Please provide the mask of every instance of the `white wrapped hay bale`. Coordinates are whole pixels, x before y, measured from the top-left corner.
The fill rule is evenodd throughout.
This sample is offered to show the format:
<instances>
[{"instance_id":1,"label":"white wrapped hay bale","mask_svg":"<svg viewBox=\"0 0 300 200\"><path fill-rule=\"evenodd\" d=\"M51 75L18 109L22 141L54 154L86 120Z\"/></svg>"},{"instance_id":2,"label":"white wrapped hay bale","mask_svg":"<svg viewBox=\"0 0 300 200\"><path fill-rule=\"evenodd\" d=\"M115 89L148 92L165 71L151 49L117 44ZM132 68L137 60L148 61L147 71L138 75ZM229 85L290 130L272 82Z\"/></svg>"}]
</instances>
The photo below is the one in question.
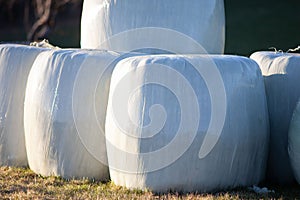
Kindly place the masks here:
<instances>
[{"instance_id":1,"label":"white wrapped hay bale","mask_svg":"<svg viewBox=\"0 0 300 200\"><path fill-rule=\"evenodd\" d=\"M263 79L259 68L255 62L247 58L234 56L180 56L159 55L127 58L118 63L112 75L106 122L106 141L111 180L116 184L130 188L151 189L156 192L166 192L170 190L189 192L194 191L202 192L256 184L264 179L268 145L268 120L267 109ZM200 76L196 69L200 69Z\"/></svg>"},{"instance_id":2,"label":"white wrapped hay bale","mask_svg":"<svg viewBox=\"0 0 300 200\"><path fill-rule=\"evenodd\" d=\"M107 103L110 78L114 65L109 64L120 55L112 52L100 51L74 50L57 50L40 54L36 60L29 75L25 100L25 109L24 114L26 143L29 165L34 172L44 175L54 175L61 176L65 178L92 178L102 180L106 180L109 176L107 164L107 159L104 134L104 123Z\"/></svg>"},{"instance_id":3,"label":"white wrapped hay bale","mask_svg":"<svg viewBox=\"0 0 300 200\"><path fill-rule=\"evenodd\" d=\"M300 184L300 103L298 103L293 115L289 130L288 143L288 150L291 164L292 170L293 168L293 173L298 183Z\"/></svg>"},{"instance_id":4,"label":"white wrapped hay bale","mask_svg":"<svg viewBox=\"0 0 300 200\"><path fill-rule=\"evenodd\" d=\"M299 66L300 60L299 54L264 52L257 52L250 56L258 63L264 76L270 120L270 145L268 162L267 175L268 180L277 183L285 184L294 181L288 154L288 132L292 116L300 96L300 83L299 85L300 70Z\"/></svg>"},{"instance_id":5,"label":"white wrapped hay bale","mask_svg":"<svg viewBox=\"0 0 300 200\"><path fill-rule=\"evenodd\" d=\"M199 51L191 44L187 44L185 38L181 37L180 34L190 38L202 45L208 53L223 53L225 40L225 22L224 5L223 0L190 0L188 1L176 0L85 0L83 6L83 11L81 25L81 48L100 48L118 51L129 51L138 48L147 48L154 44L159 43L168 50L170 46L176 46L177 53L204 53ZM145 30L135 30L141 28L149 28ZM127 31L131 31L127 34L122 34ZM171 32L165 29L172 30Z\"/></svg>"},{"instance_id":6,"label":"white wrapped hay bale","mask_svg":"<svg viewBox=\"0 0 300 200\"><path fill-rule=\"evenodd\" d=\"M25 146L23 118L24 104L24 99L27 80L29 72L35 59L39 53L46 49L32 47L24 45L10 44L4 44L0 46L0 165L19 166L27 166L27 159Z\"/></svg>"}]
</instances>

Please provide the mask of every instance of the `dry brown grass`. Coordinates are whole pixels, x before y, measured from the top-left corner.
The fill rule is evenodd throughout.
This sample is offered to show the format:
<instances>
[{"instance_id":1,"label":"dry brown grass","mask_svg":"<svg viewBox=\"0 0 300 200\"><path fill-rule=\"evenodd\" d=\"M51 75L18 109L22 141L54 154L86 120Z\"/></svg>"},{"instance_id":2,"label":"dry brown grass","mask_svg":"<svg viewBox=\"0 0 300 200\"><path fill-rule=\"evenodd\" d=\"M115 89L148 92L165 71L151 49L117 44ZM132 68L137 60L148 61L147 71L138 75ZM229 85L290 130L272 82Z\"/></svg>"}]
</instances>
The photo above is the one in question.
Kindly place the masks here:
<instances>
[{"instance_id":1,"label":"dry brown grass","mask_svg":"<svg viewBox=\"0 0 300 200\"><path fill-rule=\"evenodd\" d=\"M228 199L299 199L300 195L300 187L296 186L289 188L284 188L272 187L277 193L265 195L259 195L244 188L212 194L181 194L171 193L163 195L157 195L148 191L144 192L139 190L129 190L122 187L115 186L113 183L103 183L86 180L71 180L67 181L57 177L44 177L37 175L28 169L7 167L0 167L0 198L3 199L220 199L218 200Z\"/></svg>"}]
</instances>

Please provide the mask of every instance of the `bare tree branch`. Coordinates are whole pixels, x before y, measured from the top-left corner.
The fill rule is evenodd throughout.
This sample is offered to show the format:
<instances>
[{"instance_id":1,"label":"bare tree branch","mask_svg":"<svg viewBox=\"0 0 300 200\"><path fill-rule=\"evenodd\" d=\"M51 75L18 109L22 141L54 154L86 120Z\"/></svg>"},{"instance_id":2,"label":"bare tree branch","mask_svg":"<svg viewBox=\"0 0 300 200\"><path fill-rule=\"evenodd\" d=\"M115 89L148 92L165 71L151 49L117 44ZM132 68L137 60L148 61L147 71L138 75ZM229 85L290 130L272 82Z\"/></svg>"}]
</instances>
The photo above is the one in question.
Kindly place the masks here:
<instances>
[{"instance_id":1,"label":"bare tree branch","mask_svg":"<svg viewBox=\"0 0 300 200\"><path fill-rule=\"evenodd\" d=\"M55 20L59 12L68 4L73 4L80 3L84 0L0 0L0 7L6 14L11 21L16 18L18 12L15 11L16 8L23 8L23 22L25 29L27 33L27 38L30 42L44 37L55 24Z\"/></svg>"},{"instance_id":2,"label":"bare tree branch","mask_svg":"<svg viewBox=\"0 0 300 200\"><path fill-rule=\"evenodd\" d=\"M23 22L25 29L26 32L29 32L30 30L31 25L30 22L30 0L25 0L24 5L25 3L24 8L24 13Z\"/></svg>"},{"instance_id":3,"label":"bare tree branch","mask_svg":"<svg viewBox=\"0 0 300 200\"><path fill-rule=\"evenodd\" d=\"M43 0L35 0L35 5L36 3L35 7L36 13L38 17L42 16L45 11L45 7L43 5Z\"/></svg>"},{"instance_id":4,"label":"bare tree branch","mask_svg":"<svg viewBox=\"0 0 300 200\"><path fill-rule=\"evenodd\" d=\"M39 3L42 3L38 0L36 0L38 6L42 6L44 7L44 11L43 13L39 18L33 25L31 29L28 34L27 38L30 42L31 41L38 39L37 36L37 34L40 28L47 25L50 19L52 3L52 0L46 0L44 3L44 4L39 5Z\"/></svg>"}]
</instances>

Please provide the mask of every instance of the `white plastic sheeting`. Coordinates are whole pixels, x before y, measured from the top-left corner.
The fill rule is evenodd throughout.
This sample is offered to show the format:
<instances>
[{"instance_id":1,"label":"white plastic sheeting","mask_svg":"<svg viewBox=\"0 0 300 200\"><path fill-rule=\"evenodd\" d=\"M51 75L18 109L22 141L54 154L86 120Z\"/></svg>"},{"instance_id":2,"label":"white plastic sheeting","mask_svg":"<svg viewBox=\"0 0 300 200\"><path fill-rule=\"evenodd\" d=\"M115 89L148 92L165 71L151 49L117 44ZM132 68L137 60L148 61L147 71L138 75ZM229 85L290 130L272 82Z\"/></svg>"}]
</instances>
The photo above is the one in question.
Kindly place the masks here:
<instances>
[{"instance_id":1,"label":"white plastic sheeting","mask_svg":"<svg viewBox=\"0 0 300 200\"><path fill-rule=\"evenodd\" d=\"M225 40L225 24L224 5L223 0L190 0L186 1L178 0L84 0L83 11L81 25L81 48L100 48L118 51L130 51L139 48L150 48L157 43L168 50L170 46L176 47L177 53L204 53L191 44L186 44L186 36L198 42L209 53L223 53ZM149 29L143 30L135 30L146 27ZM182 38L178 33L186 35ZM127 34L122 34L127 31L131 31ZM173 30L171 32L164 29ZM152 29L155 26L156 30Z\"/></svg>"},{"instance_id":2,"label":"white plastic sheeting","mask_svg":"<svg viewBox=\"0 0 300 200\"><path fill-rule=\"evenodd\" d=\"M299 54L280 53L270 52L257 52L250 56L258 63L264 76L267 98L270 121L270 146L267 171L267 177L269 181L282 184L291 183L293 180L293 176L288 154L288 132L292 116L300 96L300 83L299 85L300 70L299 66L300 60Z\"/></svg>"},{"instance_id":3,"label":"white plastic sheeting","mask_svg":"<svg viewBox=\"0 0 300 200\"><path fill-rule=\"evenodd\" d=\"M298 183L300 184L300 104L299 102L294 112L289 130L288 145L288 150L292 168L293 169L293 173Z\"/></svg>"},{"instance_id":4,"label":"white plastic sheeting","mask_svg":"<svg viewBox=\"0 0 300 200\"><path fill-rule=\"evenodd\" d=\"M0 165L25 166L27 165L27 159L25 145L23 120L24 102L25 91L28 75L36 56L45 49L22 45L10 44L0 45Z\"/></svg>"},{"instance_id":5,"label":"white plastic sheeting","mask_svg":"<svg viewBox=\"0 0 300 200\"><path fill-rule=\"evenodd\" d=\"M165 192L170 190L187 192L192 191L202 192L241 186L248 186L256 184L264 179L269 137L267 107L263 79L260 69L254 61L243 57L231 56L187 56L155 55L128 58L119 62L114 70L112 77L106 119L106 141L111 180L116 184L130 188L151 189L156 192Z\"/></svg>"},{"instance_id":6,"label":"white plastic sheeting","mask_svg":"<svg viewBox=\"0 0 300 200\"><path fill-rule=\"evenodd\" d=\"M42 53L38 56L29 75L26 92L24 117L25 125L25 135L29 166L34 172L44 175L54 175L61 176L65 178L90 178L102 180L106 180L109 176L104 135L104 126L110 78L114 65L109 64L120 55L116 53L103 51L71 50L66 49L53 51Z\"/></svg>"}]
</instances>

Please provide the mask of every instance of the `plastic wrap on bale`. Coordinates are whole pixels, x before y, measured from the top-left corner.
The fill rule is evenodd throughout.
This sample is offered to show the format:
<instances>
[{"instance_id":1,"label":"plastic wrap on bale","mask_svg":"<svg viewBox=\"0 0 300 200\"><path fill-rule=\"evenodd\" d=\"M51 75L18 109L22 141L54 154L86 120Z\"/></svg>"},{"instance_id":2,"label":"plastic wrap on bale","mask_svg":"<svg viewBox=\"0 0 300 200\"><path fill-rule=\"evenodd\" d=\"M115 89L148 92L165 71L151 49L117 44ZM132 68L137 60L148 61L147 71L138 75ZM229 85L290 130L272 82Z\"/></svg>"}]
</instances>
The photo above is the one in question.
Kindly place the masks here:
<instances>
[{"instance_id":1,"label":"plastic wrap on bale","mask_svg":"<svg viewBox=\"0 0 300 200\"><path fill-rule=\"evenodd\" d=\"M300 104L298 100L298 104L294 112L291 122L289 130L288 143L288 149L290 160L291 166L293 170L293 175L294 173L295 178L300 185Z\"/></svg>"},{"instance_id":2,"label":"plastic wrap on bale","mask_svg":"<svg viewBox=\"0 0 300 200\"><path fill-rule=\"evenodd\" d=\"M27 78L33 63L38 54L47 49L32 47L24 45L10 44L2 44L0 47L0 165L15 166L27 166L27 158L25 146L24 129L23 118L24 114L24 101Z\"/></svg>"},{"instance_id":3,"label":"plastic wrap on bale","mask_svg":"<svg viewBox=\"0 0 300 200\"><path fill-rule=\"evenodd\" d=\"M106 141L111 180L116 184L130 188L150 189L156 192L166 192L171 191L182 192L206 192L243 186L251 186L264 180L268 147L269 135L268 117L265 90L261 71L255 62L247 58L235 56L207 55L199 56L154 55L148 56L127 58L119 62L114 70L112 77L107 112L106 125ZM218 122L218 116L224 114L224 126L222 126L222 117ZM203 146L207 147L210 151L204 150ZM211 67L216 67L212 72ZM219 133L219 138L214 138ZM215 145L209 147L210 143Z\"/></svg>"},{"instance_id":4,"label":"plastic wrap on bale","mask_svg":"<svg viewBox=\"0 0 300 200\"><path fill-rule=\"evenodd\" d=\"M64 50L57 50L40 54L36 60L29 75L25 100L25 110L24 112L26 143L29 165L32 170L37 173L46 176L53 175L60 176L64 178L88 178L100 180L107 180L109 176L104 135L104 120L105 120L109 86L112 70L115 65L111 64L120 54L107 51L97 51L66 49Z\"/></svg>"},{"instance_id":5,"label":"plastic wrap on bale","mask_svg":"<svg viewBox=\"0 0 300 200\"><path fill-rule=\"evenodd\" d=\"M300 60L300 54L267 52L256 52L250 56L258 63L262 71L264 78L269 112L270 124L270 145L268 162L267 173L267 180L274 183L285 184L292 183L294 179L288 154L288 133L291 119L297 103L300 97L300 86L299 84L300 70L299 66Z\"/></svg>"},{"instance_id":6,"label":"plastic wrap on bale","mask_svg":"<svg viewBox=\"0 0 300 200\"><path fill-rule=\"evenodd\" d=\"M151 48L157 42L168 49L169 46L175 46L178 53L200 53L197 48L194 48L192 44L180 45L176 46L176 39L173 37L182 36L191 38L203 46L208 53L223 53L225 40L225 23L224 4L223 0L189 0L187 1L177 0L90 0L85 0L83 6L83 11L81 23L81 48L100 48L118 51L128 51L135 50L135 47ZM153 49L151 53L160 53L160 51ZM123 39L117 39L121 34Z\"/></svg>"}]
</instances>

